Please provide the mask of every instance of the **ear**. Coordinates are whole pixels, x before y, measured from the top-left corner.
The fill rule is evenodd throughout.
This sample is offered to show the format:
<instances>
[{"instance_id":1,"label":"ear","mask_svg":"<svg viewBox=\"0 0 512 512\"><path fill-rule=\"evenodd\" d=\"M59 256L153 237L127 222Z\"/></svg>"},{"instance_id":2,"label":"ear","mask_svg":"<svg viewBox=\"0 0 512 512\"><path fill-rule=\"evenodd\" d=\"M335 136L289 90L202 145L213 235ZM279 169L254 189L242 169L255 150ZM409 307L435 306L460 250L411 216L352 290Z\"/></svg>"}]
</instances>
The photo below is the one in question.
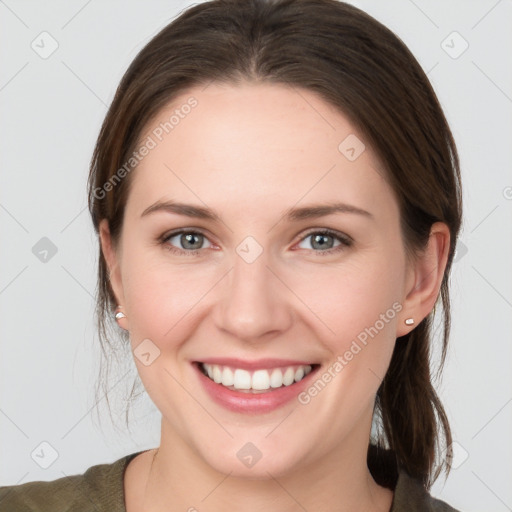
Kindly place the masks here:
<instances>
[{"instance_id":1,"label":"ear","mask_svg":"<svg viewBox=\"0 0 512 512\"><path fill-rule=\"evenodd\" d=\"M447 225L441 222L437 222L432 225L427 246L414 262L410 264L407 274L404 292L405 298L402 303L403 307L400 316L396 336L400 337L410 332L431 312L437 300L444 275L450 247L450 231ZM408 318L414 318L414 325L408 326L403 322Z\"/></svg>"},{"instance_id":2,"label":"ear","mask_svg":"<svg viewBox=\"0 0 512 512\"><path fill-rule=\"evenodd\" d=\"M101 219L99 226L99 233L102 252L106 262L109 275L109 281L118 305L124 305L125 303L122 283L119 262L120 256L119 252L113 244L107 219ZM123 329L127 329L127 318L118 319L118 323ZM126 311L122 311L126 314Z\"/></svg>"}]
</instances>

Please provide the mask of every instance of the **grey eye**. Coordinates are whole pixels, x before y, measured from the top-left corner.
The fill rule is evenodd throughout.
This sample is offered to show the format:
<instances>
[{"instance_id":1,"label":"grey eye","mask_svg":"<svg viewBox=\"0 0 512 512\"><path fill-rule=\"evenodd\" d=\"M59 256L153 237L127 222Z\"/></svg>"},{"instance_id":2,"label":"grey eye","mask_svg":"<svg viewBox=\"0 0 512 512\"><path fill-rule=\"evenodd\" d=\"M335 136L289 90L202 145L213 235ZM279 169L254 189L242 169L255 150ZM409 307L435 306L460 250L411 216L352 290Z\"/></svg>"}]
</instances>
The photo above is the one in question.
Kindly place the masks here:
<instances>
[{"instance_id":1,"label":"grey eye","mask_svg":"<svg viewBox=\"0 0 512 512\"><path fill-rule=\"evenodd\" d=\"M311 239L310 247L302 247L300 248L310 249L327 250L335 247L334 243L337 237L333 235L324 233L312 233L308 235L300 242L301 244L305 241ZM342 244L338 240L338 245Z\"/></svg>"},{"instance_id":2,"label":"grey eye","mask_svg":"<svg viewBox=\"0 0 512 512\"><path fill-rule=\"evenodd\" d=\"M183 232L172 235L166 241L172 245L177 245L178 249L189 250L195 250L202 249L203 243L208 240L203 234L195 232ZM174 239L178 239L178 240L173 242Z\"/></svg>"}]
</instances>

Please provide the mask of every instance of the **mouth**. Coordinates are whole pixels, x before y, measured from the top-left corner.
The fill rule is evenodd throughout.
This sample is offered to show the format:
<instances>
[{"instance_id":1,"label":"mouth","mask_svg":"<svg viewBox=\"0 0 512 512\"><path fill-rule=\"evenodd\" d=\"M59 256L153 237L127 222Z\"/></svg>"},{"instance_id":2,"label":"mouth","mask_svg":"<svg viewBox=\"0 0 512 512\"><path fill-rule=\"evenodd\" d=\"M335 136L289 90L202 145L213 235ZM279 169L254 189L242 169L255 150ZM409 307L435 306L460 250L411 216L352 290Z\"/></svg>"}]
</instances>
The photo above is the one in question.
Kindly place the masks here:
<instances>
[{"instance_id":1,"label":"mouth","mask_svg":"<svg viewBox=\"0 0 512 512\"><path fill-rule=\"evenodd\" d=\"M215 383L229 390L249 394L257 394L273 392L282 388L288 388L301 381L319 366L319 364L283 364L279 366L269 367L256 367L252 364L243 366L253 366L253 368L240 368L241 365L231 364L216 364L196 361L195 363L202 374Z\"/></svg>"},{"instance_id":2,"label":"mouth","mask_svg":"<svg viewBox=\"0 0 512 512\"><path fill-rule=\"evenodd\" d=\"M207 360L191 362L200 384L207 396L215 403L232 412L252 415L257 414L266 414L295 401L301 392L312 382L320 368L320 364L299 361L268 359L250 362L238 359L224 359L215 358Z\"/></svg>"}]
</instances>

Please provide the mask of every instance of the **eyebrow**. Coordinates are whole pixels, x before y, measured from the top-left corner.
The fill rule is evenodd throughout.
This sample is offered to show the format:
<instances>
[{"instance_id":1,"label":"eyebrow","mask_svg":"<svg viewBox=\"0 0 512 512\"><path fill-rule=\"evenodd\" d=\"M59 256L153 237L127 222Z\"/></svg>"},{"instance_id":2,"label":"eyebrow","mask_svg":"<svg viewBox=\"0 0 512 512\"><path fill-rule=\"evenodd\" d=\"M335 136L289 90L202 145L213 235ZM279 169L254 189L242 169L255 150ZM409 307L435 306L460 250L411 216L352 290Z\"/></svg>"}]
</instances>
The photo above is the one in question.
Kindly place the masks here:
<instances>
[{"instance_id":1,"label":"eyebrow","mask_svg":"<svg viewBox=\"0 0 512 512\"><path fill-rule=\"evenodd\" d=\"M293 222L321 217L337 213L342 213L357 214L368 218L369 219L374 219L374 215L365 210L346 203L334 202L335 203L315 204L297 208L292 208L284 212L283 216L285 220ZM145 209L141 215L143 217L155 212L163 212L173 213L189 217L221 222L222 220L219 214L214 210L204 207L172 201L158 201Z\"/></svg>"}]
</instances>

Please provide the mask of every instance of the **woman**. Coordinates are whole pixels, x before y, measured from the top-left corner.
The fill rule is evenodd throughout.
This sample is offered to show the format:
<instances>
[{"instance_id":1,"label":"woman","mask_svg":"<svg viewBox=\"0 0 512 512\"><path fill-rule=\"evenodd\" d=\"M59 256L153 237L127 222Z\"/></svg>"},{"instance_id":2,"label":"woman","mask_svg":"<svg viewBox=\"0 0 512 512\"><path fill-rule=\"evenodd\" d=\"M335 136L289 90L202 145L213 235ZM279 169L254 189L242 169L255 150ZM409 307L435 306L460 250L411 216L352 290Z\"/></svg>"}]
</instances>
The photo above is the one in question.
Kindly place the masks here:
<instances>
[{"instance_id":1,"label":"woman","mask_svg":"<svg viewBox=\"0 0 512 512\"><path fill-rule=\"evenodd\" d=\"M1 488L0 501L8 509L30 505L33 510L104 510L129 512L171 510L259 510L372 511L455 510L427 493L447 461L437 460L442 446L451 447L450 425L430 379L429 357L434 308L441 301L444 315L443 357L447 346L450 324L448 280L462 217L460 178L456 147L441 108L424 72L401 40L364 12L335 0L215 0L192 7L167 26L140 52L123 78L101 130L92 160L89 185L90 213L100 241L98 312L103 335L114 317L131 347L143 386L162 414L160 447L89 469L84 475Z\"/></svg>"}]
</instances>

